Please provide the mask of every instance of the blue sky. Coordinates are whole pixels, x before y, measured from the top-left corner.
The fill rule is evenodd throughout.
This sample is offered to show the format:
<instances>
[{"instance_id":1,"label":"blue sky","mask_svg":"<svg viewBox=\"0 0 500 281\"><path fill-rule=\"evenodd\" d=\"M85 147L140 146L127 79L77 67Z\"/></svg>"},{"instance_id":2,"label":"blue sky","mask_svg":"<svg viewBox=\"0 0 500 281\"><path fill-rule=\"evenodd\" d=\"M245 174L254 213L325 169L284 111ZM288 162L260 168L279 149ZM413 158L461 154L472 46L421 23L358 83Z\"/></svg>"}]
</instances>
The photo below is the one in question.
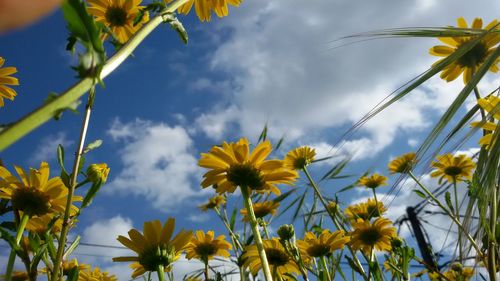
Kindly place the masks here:
<instances>
[{"instance_id":1,"label":"blue sky","mask_svg":"<svg viewBox=\"0 0 500 281\"><path fill-rule=\"evenodd\" d=\"M107 162L111 168L110 178L93 204L83 215L73 235L79 234L86 243L116 245L115 237L133 226L142 229L142 221L176 216L178 227L223 231L222 224L214 224L215 216L198 212L197 207L212 194L208 191L200 191L199 184L203 170L196 166L198 155L224 140L233 141L243 136L255 141L264 125L268 123L270 140L275 142L285 135L285 145L276 155L282 156L288 149L298 145L312 145L321 156L335 156L331 161L311 168L318 176L346 155L354 156L347 172L357 174L369 169L387 174L385 166L392 157L417 148L432 125L461 89L461 79L450 84L434 78L410 96L372 120L339 147L333 147L345 131L390 92L428 68L436 59L428 54L428 49L439 41L432 39L383 39L337 48L339 37L359 32L396 27L455 25L457 17L464 16L470 24L474 17L483 17L485 25L495 18L500 7L499 1L460 1L444 0L363 2L349 1L318 1L306 5L303 1L287 0L265 1L246 1L238 8L232 8L228 17L220 20L214 17L211 23L200 23L194 14L181 18L189 34L189 44L185 46L168 26L159 27L120 68L105 79L105 89L98 88L95 109L92 114L88 140L103 139L103 146L88 156L87 163ZM7 66L16 66L21 85L16 88L18 95L13 103L8 101L0 113L1 123L15 121L35 108L52 92L61 93L76 81L70 68L76 61L65 49L67 34L61 12L56 13L30 27L1 35L0 56L5 57ZM55 153L57 144L64 144L69 159L77 141L82 114L65 113L61 121L50 121L1 153L6 166L36 167L44 159L56 170ZM80 255L78 259L98 264L122 276L127 276L126 265L110 264L110 258ZM401 215L406 205L417 202L407 187L391 205L393 219ZM124 252L120 250L81 247L77 253L106 256ZM340 197L346 204L370 196L365 191L357 190ZM499 85L498 76L488 75L480 88L485 92ZM331 196L341 183L324 183L325 192ZM469 151L477 141L475 137L461 149ZM185 272L192 265L186 262L178 271Z\"/></svg>"}]
</instances>

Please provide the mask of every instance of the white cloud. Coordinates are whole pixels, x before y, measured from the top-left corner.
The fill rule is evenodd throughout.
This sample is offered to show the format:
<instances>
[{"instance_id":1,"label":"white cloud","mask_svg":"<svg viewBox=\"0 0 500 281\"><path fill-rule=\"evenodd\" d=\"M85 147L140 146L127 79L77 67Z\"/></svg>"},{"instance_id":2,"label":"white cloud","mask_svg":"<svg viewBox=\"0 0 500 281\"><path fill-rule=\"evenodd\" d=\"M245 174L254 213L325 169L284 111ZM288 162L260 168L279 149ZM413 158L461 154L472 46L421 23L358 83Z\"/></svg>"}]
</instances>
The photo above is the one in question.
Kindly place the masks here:
<instances>
[{"instance_id":1,"label":"white cloud","mask_svg":"<svg viewBox=\"0 0 500 281\"><path fill-rule=\"evenodd\" d=\"M75 142L71 140L68 140L65 132L58 132L57 134L49 135L43 138L42 138L29 160L31 165L38 166L42 161L49 162L52 160L56 159L57 153L57 147L60 143L68 152L68 148Z\"/></svg>"},{"instance_id":2,"label":"white cloud","mask_svg":"<svg viewBox=\"0 0 500 281\"><path fill-rule=\"evenodd\" d=\"M192 182L197 182L200 177L200 171L196 163L196 159L192 152L192 141L184 127L177 126L171 127L163 123L154 123L142 120L138 120L125 124L115 119L108 132L116 142L120 142L122 148L119 152L123 168L108 185L107 192L117 192L133 194L142 196L151 201L154 207L166 212L175 205L190 197L204 195L202 191L193 188Z\"/></svg>"}]
</instances>

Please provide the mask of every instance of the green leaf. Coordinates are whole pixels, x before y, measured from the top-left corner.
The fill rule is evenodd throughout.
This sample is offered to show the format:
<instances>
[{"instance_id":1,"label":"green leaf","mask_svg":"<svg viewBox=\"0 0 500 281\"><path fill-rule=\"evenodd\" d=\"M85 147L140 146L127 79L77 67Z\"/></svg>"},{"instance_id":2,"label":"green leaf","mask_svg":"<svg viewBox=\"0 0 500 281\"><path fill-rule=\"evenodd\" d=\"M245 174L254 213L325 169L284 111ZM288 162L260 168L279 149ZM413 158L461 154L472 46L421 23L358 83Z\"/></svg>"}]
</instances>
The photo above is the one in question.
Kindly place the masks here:
<instances>
[{"instance_id":1,"label":"green leaf","mask_svg":"<svg viewBox=\"0 0 500 281\"><path fill-rule=\"evenodd\" d=\"M80 236L76 236L76 237L69 247L68 247L63 256L63 260L67 259L73 252L78 246L80 241Z\"/></svg>"},{"instance_id":2,"label":"green leaf","mask_svg":"<svg viewBox=\"0 0 500 281\"><path fill-rule=\"evenodd\" d=\"M79 274L79 270L78 267L74 267L68 271L67 276L67 281L78 281Z\"/></svg>"},{"instance_id":3,"label":"green leaf","mask_svg":"<svg viewBox=\"0 0 500 281\"><path fill-rule=\"evenodd\" d=\"M363 274L363 270L358 267L358 266L349 256L345 255L344 257L345 257L350 267L356 272L360 274Z\"/></svg>"},{"instance_id":4,"label":"green leaf","mask_svg":"<svg viewBox=\"0 0 500 281\"><path fill-rule=\"evenodd\" d=\"M350 158L346 158L335 165L322 177L320 181L322 181L326 179L333 179L337 177L343 170L350 161L351 160ZM317 162L325 160L330 158L332 157L326 157L328 158L324 158L316 160L313 162Z\"/></svg>"},{"instance_id":5,"label":"green leaf","mask_svg":"<svg viewBox=\"0 0 500 281\"><path fill-rule=\"evenodd\" d=\"M267 134L268 128L267 121L258 139L258 143L262 142L260 141L265 141L267 137Z\"/></svg>"},{"instance_id":6,"label":"green leaf","mask_svg":"<svg viewBox=\"0 0 500 281\"><path fill-rule=\"evenodd\" d=\"M293 189L291 190L290 190L285 193L284 193L277 197L272 200L274 202L280 202L287 198L290 195L298 189Z\"/></svg>"},{"instance_id":7,"label":"green leaf","mask_svg":"<svg viewBox=\"0 0 500 281\"><path fill-rule=\"evenodd\" d=\"M53 116L54 120L59 121L62 116L62 115L65 111L69 111L75 114L79 113L77 109L81 102L80 100L77 100L65 107L59 109L54 112L53 111ZM54 93L49 93L48 97L44 100L44 104L47 104L60 97L58 94Z\"/></svg>"},{"instance_id":8,"label":"green leaf","mask_svg":"<svg viewBox=\"0 0 500 281\"><path fill-rule=\"evenodd\" d=\"M452 213L456 213L455 212L451 199L451 195L450 192L447 191L445 194L445 200L448 207L451 211Z\"/></svg>"},{"instance_id":9,"label":"green leaf","mask_svg":"<svg viewBox=\"0 0 500 281\"><path fill-rule=\"evenodd\" d=\"M85 154L101 146L103 142L103 141L99 139L97 140L96 140L86 146L86 147L83 151L84 155Z\"/></svg>"},{"instance_id":10,"label":"green leaf","mask_svg":"<svg viewBox=\"0 0 500 281\"><path fill-rule=\"evenodd\" d=\"M38 266L41 260L45 254L47 250L48 244L44 244L40 246L35 253L31 262L31 268L32 270L36 270L37 267L38 269Z\"/></svg>"},{"instance_id":11,"label":"green leaf","mask_svg":"<svg viewBox=\"0 0 500 281\"><path fill-rule=\"evenodd\" d=\"M62 6L61 6L65 20L67 21L68 27L73 36L78 38L84 42L89 43L95 51L99 53L104 54L104 49L100 35L101 31L100 30L95 23L91 15L88 14L87 9L85 3L81 0L68 0L63 2Z\"/></svg>"},{"instance_id":12,"label":"green leaf","mask_svg":"<svg viewBox=\"0 0 500 281\"><path fill-rule=\"evenodd\" d=\"M422 191L418 190L413 190L414 194L415 193L420 197L424 199L427 199L427 197Z\"/></svg>"},{"instance_id":13,"label":"green leaf","mask_svg":"<svg viewBox=\"0 0 500 281\"><path fill-rule=\"evenodd\" d=\"M284 141L285 136L283 135L279 140L276 145L275 144L274 150L278 150L280 148Z\"/></svg>"},{"instance_id":14,"label":"green leaf","mask_svg":"<svg viewBox=\"0 0 500 281\"><path fill-rule=\"evenodd\" d=\"M233 230L234 230L235 222L237 215L237 208L234 208L232 214L231 213L230 225L230 229Z\"/></svg>"},{"instance_id":15,"label":"green leaf","mask_svg":"<svg viewBox=\"0 0 500 281\"><path fill-rule=\"evenodd\" d=\"M163 18L164 22L168 23L178 34L182 41L186 44L188 43L188 35L183 25L173 13L170 13L163 15Z\"/></svg>"},{"instance_id":16,"label":"green leaf","mask_svg":"<svg viewBox=\"0 0 500 281\"><path fill-rule=\"evenodd\" d=\"M100 189L102 185L102 183L100 182L95 182L97 183L93 183L83 200L81 205L81 209L83 209L89 206L92 202L97 193Z\"/></svg>"}]
</instances>

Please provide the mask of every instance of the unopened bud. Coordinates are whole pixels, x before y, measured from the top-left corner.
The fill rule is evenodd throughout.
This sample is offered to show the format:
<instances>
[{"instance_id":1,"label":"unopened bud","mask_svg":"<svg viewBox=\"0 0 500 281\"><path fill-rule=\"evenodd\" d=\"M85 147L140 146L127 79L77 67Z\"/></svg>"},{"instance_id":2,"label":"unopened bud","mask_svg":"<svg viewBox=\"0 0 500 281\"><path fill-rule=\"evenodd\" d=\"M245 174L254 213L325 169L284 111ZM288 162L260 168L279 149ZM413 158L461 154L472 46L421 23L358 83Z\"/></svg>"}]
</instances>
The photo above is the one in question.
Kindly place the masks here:
<instances>
[{"instance_id":1,"label":"unopened bud","mask_svg":"<svg viewBox=\"0 0 500 281\"><path fill-rule=\"evenodd\" d=\"M455 263L454 263L451 265L451 269L456 272L462 272L463 268L462 264L461 264L457 262Z\"/></svg>"},{"instance_id":2,"label":"unopened bud","mask_svg":"<svg viewBox=\"0 0 500 281\"><path fill-rule=\"evenodd\" d=\"M293 238L294 236L294 229L293 225L285 225L287 224L280 226L277 232L280 239L285 240L289 240Z\"/></svg>"},{"instance_id":3,"label":"unopened bud","mask_svg":"<svg viewBox=\"0 0 500 281\"><path fill-rule=\"evenodd\" d=\"M87 172L87 176L90 181L94 183L98 183L98 182L102 183L102 184L106 182L110 169L107 165L106 163L101 163L99 164L92 164L88 167Z\"/></svg>"},{"instance_id":4,"label":"unopened bud","mask_svg":"<svg viewBox=\"0 0 500 281\"><path fill-rule=\"evenodd\" d=\"M391 241L391 244L392 248L399 248L403 246L403 241L402 239L398 237L394 237Z\"/></svg>"}]
</instances>

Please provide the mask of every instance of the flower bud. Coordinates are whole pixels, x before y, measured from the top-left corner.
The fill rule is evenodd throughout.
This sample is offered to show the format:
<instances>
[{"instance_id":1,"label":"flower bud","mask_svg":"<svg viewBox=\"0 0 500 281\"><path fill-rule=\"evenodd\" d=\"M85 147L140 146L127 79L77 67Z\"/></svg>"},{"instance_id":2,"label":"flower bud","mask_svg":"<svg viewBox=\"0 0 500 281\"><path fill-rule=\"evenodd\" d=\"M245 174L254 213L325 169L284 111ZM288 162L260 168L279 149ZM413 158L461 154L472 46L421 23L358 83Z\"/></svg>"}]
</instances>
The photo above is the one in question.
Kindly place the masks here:
<instances>
[{"instance_id":1,"label":"flower bud","mask_svg":"<svg viewBox=\"0 0 500 281\"><path fill-rule=\"evenodd\" d=\"M456 272L462 272L463 268L462 264L461 264L457 262L455 263L454 263L451 265L451 269Z\"/></svg>"},{"instance_id":2,"label":"flower bud","mask_svg":"<svg viewBox=\"0 0 500 281\"><path fill-rule=\"evenodd\" d=\"M294 236L294 229L293 225L286 225L287 224L280 226L281 227L277 230L278 236L279 236L281 240L289 240L293 238Z\"/></svg>"},{"instance_id":3,"label":"flower bud","mask_svg":"<svg viewBox=\"0 0 500 281\"><path fill-rule=\"evenodd\" d=\"M403 246L403 241L402 239L398 237L394 237L391 241L391 244L392 248L399 248Z\"/></svg>"},{"instance_id":4,"label":"flower bud","mask_svg":"<svg viewBox=\"0 0 500 281\"><path fill-rule=\"evenodd\" d=\"M102 183L102 184L106 182L110 169L107 165L106 163L102 163L98 164L92 164L88 167L87 171L87 175L88 179L89 180L94 183Z\"/></svg>"}]
</instances>

